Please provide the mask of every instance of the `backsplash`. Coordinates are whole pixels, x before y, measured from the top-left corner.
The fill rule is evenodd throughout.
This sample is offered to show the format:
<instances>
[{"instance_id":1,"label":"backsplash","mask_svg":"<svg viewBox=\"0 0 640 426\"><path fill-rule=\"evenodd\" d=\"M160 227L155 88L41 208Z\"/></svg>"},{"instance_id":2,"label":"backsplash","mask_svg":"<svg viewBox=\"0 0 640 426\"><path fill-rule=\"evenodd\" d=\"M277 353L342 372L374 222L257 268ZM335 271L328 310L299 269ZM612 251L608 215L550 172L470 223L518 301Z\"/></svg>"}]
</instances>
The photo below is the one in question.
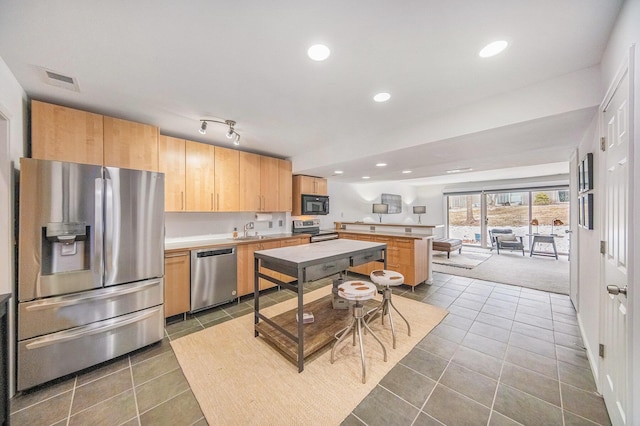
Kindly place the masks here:
<instances>
[{"instance_id":1,"label":"backsplash","mask_svg":"<svg viewBox=\"0 0 640 426\"><path fill-rule=\"evenodd\" d=\"M196 212L191 213L175 212L166 212L165 217L165 238L178 238L204 236L225 238L231 236L235 226L241 235L247 222L254 222L254 228L250 233L269 234L286 233L291 231L291 223L290 214L282 212L270 213L258 213L258 219L263 219L270 216L272 220L256 220L256 213L246 212L227 212L223 213L215 212L208 213ZM271 222L272 228L268 227Z\"/></svg>"}]
</instances>

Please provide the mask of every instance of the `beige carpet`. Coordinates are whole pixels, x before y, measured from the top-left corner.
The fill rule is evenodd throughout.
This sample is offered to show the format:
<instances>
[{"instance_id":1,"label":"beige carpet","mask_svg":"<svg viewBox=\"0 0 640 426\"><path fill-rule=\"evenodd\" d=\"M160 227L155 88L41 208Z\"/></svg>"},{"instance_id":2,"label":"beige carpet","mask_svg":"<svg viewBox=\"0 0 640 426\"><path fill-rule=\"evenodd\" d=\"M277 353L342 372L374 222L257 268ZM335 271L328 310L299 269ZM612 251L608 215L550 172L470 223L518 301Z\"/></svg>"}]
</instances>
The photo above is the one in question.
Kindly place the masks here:
<instances>
[{"instance_id":1,"label":"beige carpet","mask_svg":"<svg viewBox=\"0 0 640 426\"><path fill-rule=\"evenodd\" d=\"M401 359L447 315L446 310L399 296L394 296L394 303L412 325L412 335L407 337L405 325L396 321L397 349L392 349L390 330L382 330L380 320L372 322L372 327L387 346L388 362L383 362L382 351L370 334L365 335L365 350L367 370L367 384L362 384L358 346L353 347L349 341L341 343L334 365L330 364L330 347L306 363L303 373L297 373L297 367L281 355L261 338L253 338L253 313L178 339L171 343L179 362L209 424L213 425L278 424L339 425L396 363ZM270 316L295 308L297 300L291 299L263 310ZM305 303L329 294L331 285L305 295Z\"/></svg>"},{"instance_id":2,"label":"beige carpet","mask_svg":"<svg viewBox=\"0 0 640 426\"><path fill-rule=\"evenodd\" d=\"M465 269L436 264L433 264L433 271L495 282L514 285L562 294L569 294L569 263L566 256L560 256L559 261L552 257L531 256L515 252L506 252L499 255L494 253L485 261L473 269Z\"/></svg>"},{"instance_id":3,"label":"beige carpet","mask_svg":"<svg viewBox=\"0 0 640 426\"><path fill-rule=\"evenodd\" d=\"M446 252L434 252L432 260L433 263L452 267L468 269L472 269L491 257L491 254L487 253L473 252L467 252L463 249L463 253L452 252L448 258Z\"/></svg>"}]
</instances>

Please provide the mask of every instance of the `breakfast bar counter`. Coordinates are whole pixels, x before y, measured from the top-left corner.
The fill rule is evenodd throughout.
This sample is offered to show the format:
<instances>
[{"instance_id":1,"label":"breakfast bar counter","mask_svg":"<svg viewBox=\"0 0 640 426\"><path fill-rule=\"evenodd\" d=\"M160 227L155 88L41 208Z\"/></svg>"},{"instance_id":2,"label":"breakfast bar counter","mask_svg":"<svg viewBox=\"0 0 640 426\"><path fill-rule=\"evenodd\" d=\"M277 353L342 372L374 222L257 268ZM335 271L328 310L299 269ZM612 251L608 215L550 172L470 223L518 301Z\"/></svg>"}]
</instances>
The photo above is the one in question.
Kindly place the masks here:
<instances>
[{"instance_id":1,"label":"breakfast bar counter","mask_svg":"<svg viewBox=\"0 0 640 426\"><path fill-rule=\"evenodd\" d=\"M322 309L323 313L317 317L318 323L308 324L298 321L293 331L291 327L291 314L287 316L279 315L273 318L269 318L260 312L259 279L265 279L297 293L298 304L296 311L298 318L302 318L304 311L304 283L327 277L346 270L352 267L376 260L383 261L386 268L386 244L382 243L340 239L315 243L257 251L254 253L255 289L254 333L256 337L261 334L285 354L297 362L299 372L304 370L304 358L333 340L333 328L342 326L339 321L334 323L335 315L328 309L316 303L313 309ZM288 283L261 272L263 268L297 278L294 282ZM308 327L306 333L304 327L310 325L314 327Z\"/></svg>"}]
</instances>

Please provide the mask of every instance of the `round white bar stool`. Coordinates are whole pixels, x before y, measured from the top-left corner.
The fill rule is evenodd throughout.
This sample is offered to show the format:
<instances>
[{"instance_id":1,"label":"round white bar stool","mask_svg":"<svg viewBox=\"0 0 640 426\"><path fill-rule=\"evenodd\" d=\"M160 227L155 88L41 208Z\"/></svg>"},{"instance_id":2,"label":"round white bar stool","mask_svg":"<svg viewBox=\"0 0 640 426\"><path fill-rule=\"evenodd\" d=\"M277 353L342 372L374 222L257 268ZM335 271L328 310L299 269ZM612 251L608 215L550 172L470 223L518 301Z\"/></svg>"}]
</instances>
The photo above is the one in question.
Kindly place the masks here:
<instances>
[{"instance_id":1,"label":"round white bar stool","mask_svg":"<svg viewBox=\"0 0 640 426\"><path fill-rule=\"evenodd\" d=\"M348 281L338 285L338 295L342 298L356 302L353 308L353 318L350 325L336 335L337 340L332 347L330 362L334 364L334 354L336 348L352 330L354 347L356 343L356 334L359 338L359 342L362 368L362 383L366 383L366 372L363 341L363 327L367 329L380 345L383 351L384 361L387 362L387 356L386 349L381 341L369 326L364 320L365 313L364 306L359 302L363 301L373 299L376 293L377 289L375 285L369 282L363 281Z\"/></svg>"},{"instance_id":2,"label":"round white bar stool","mask_svg":"<svg viewBox=\"0 0 640 426\"><path fill-rule=\"evenodd\" d=\"M404 276L397 272L389 270L373 270L370 275L371 280L376 284L380 286L384 286L383 295L383 299L380 305L374 310L369 312L369 318L366 322L370 322L378 313L381 313L382 324L384 324L384 317L388 314L393 340L393 348L396 349L396 338L391 308L393 308L404 321L407 325L408 331L408 335L411 336L411 329L408 321L398 310L393 303L392 298L392 292L391 287L403 284L404 280Z\"/></svg>"}]
</instances>

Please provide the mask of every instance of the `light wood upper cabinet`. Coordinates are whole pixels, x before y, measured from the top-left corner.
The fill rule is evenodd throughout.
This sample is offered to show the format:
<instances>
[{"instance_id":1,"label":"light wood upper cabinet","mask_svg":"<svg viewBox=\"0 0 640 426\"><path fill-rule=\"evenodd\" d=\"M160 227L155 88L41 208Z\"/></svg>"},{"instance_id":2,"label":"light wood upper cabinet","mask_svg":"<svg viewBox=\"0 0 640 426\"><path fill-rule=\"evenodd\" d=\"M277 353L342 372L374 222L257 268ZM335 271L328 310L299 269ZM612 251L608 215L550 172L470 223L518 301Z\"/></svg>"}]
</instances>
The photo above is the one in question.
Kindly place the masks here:
<instances>
[{"instance_id":1,"label":"light wood upper cabinet","mask_svg":"<svg viewBox=\"0 0 640 426\"><path fill-rule=\"evenodd\" d=\"M271 157L261 156L260 177L260 185L262 202L260 211L264 211L269 212L278 211L279 195L279 160Z\"/></svg>"},{"instance_id":2,"label":"light wood upper cabinet","mask_svg":"<svg viewBox=\"0 0 640 426\"><path fill-rule=\"evenodd\" d=\"M291 161L285 160L278 160L279 180L279 194L278 211L292 211L292 165Z\"/></svg>"},{"instance_id":3,"label":"light wood upper cabinet","mask_svg":"<svg viewBox=\"0 0 640 426\"><path fill-rule=\"evenodd\" d=\"M327 195L327 180L323 178L301 175L294 175L292 185L292 215L296 216L301 215L302 207L301 195L304 194Z\"/></svg>"},{"instance_id":4,"label":"light wood upper cabinet","mask_svg":"<svg viewBox=\"0 0 640 426\"><path fill-rule=\"evenodd\" d=\"M300 175L294 175L293 178L293 184L294 190L299 191L299 194L327 195L327 180L323 178L310 176Z\"/></svg>"},{"instance_id":5,"label":"light wood upper cabinet","mask_svg":"<svg viewBox=\"0 0 640 426\"><path fill-rule=\"evenodd\" d=\"M189 141L186 142L186 211L214 211L215 177L215 147L211 145Z\"/></svg>"},{"instance_id":6,"label":"light wood upper cabinet","mask_svg":"<svg viewBox=\"0 0 640 426\"><path fill-rule=\"evenodd\" d=\"M238 211L240 208L240 168L239 151L215 146L215 211Z\"/></svg>"},{"instance_id":7,"label":"light wood upper cabinet","mask_svg":"<svg viewBox=\"0 0 640 426\"><path fill-rule=\"evenodd\" d=\"M179 252L166 252L165 257L164 292L165 293L164 304L165 317L181 314L190 310L190 255L189 251L181 251Z\"/></svg>"},{"instance_id":8,"label":"light wood upper cabinet","mask_svg":"<svg viewBox=\"0 0 640 426\"><path fill-rule=\"evenodd\" d=\"M185 192L186 178L186 151L186 140L160 135L159 140L159 171L165 173L165 211L170 211L177 212L186 210L186 196Z\"/></svg>"},{"instance_id":9,"label":"light wood upper cabinet","mask_svg":"<svg viewBox=\"0 0 640 426\"><path fill-rule=\"evenodd\" d=\"M31 101L32 157L38 159L73 162L97 165L103 165L103 116L101 115L38 101Z\"/></svg>"},{"instance_id":10,"label":"light wood upper cabinet","mask_svg":"<svg viewBox=\"0 0 640 426\"><path fill-rule=\"evenodd\" d=\"M157 127L150 125L104 116L104 165L124 168L154 171L158 171L158 140L159 132Z\"/></svg>"},{"instance_id":11,"label":"light wood upper cabinet","mask_svg":"<svg viewBox=\"0 0 640 426\"><path fill-rule=\"evenodd\" d=\"M244 152L240 152L240 169L241 171L239 180L240 184L240 211L260 211L261 205L261 186L260 182L261 174L261 155Z\"/></svg>"}]
</instances>

